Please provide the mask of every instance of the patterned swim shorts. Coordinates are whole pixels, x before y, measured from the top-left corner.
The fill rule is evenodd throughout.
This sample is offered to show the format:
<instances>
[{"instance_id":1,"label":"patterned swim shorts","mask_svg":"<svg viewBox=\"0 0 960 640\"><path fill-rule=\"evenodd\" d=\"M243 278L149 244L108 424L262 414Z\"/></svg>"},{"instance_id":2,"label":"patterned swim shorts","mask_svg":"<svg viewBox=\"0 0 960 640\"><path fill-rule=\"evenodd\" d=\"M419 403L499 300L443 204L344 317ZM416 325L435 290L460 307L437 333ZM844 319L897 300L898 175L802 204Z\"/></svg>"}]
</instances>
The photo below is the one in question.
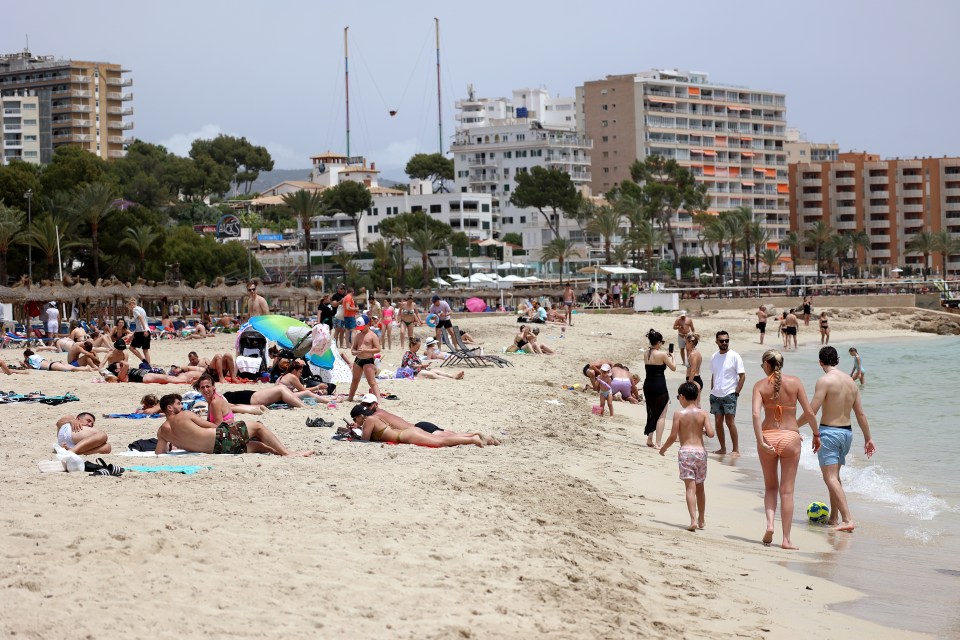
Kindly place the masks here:
<instances>
[{"instance_id":1,"label":"patterned swim shorts","mask_svg":"<svg viewBox=\"0 0 960 640\"><path fill-rule=\"evenodd\" d=\"M682 480L692 479L697 484L701 484L705 481L707 469L707 455L705 449L692 447L680 447L678 454L679 476Z\"/></svg>"}]
</instances>

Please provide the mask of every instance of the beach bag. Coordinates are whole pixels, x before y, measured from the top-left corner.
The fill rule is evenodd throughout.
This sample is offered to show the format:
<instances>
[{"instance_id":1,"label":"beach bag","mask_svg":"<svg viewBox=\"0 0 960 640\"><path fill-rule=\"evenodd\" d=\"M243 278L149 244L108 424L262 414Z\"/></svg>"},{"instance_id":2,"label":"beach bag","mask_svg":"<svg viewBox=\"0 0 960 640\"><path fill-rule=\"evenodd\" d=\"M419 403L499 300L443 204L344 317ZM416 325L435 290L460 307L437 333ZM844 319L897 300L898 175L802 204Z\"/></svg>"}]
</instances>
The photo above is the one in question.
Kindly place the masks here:
<instances>
[{"instance_id":1,"label":"beach bag","mask_svg":"<svg viewBox=\"0 0 960 640\"><path fill-rule=\"evenodd\" d=\"M413 368L407 367L399 367L394 376L395 379L414 379L416 372Z\"/></svg>"},{"instance_id":2,"label":"beach bag","mask_svg":"<svg viewBox=\"0 0 960 640\"><path fill-rule=\"evenodd\" d=\"M239 372L257 375L259 372L262 359L258 357L240 356L236 356L236 364Z\"/></svg>"},{"instance_id":3,"label":"beach bag","mask_svg":"<svg viewBox=\"0 0 960 640\"><path fill-rule=\"evenodd\" d=\"M156 450L158 442L157 438L151 438L149 439L140 439L133 442L128 445L128 449L132 451L147 452L152 452Z\"/></svg>"},{"instance_id":4,"label":"beach bag","mask_svg":"<svg viewBox=\"0 0 960 640\"><path fill-rule=\"evenodd\" d=\"M334 317L338 320L343 320L345 316L345 308L341 300L341 304L338 306Z\"/></svg>"}]
</instances>

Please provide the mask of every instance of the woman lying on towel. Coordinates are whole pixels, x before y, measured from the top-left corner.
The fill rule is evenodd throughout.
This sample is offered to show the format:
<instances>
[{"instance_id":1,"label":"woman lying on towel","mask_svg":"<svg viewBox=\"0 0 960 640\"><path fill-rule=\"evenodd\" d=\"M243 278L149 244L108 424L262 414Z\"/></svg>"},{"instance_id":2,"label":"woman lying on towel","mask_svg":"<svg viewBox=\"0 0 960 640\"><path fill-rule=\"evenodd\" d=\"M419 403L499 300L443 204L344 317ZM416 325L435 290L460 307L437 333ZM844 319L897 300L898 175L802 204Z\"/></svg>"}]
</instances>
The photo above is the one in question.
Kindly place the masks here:
<instances>
[{"instance_id":1,"label":"woman lying on towel","mask_svg":"<svg viewBox=\"0 0 960 640\"><path fill-rule=\"evenodd\" d=\"M96 371L96 368L89 366L74 366L67 364L48 360L36 354L30 348L23 351L24 359L21 364L26 368L37 370L67 372L75 372L79 371L83 372Z\"/></svg>"},{"instance_id":2,"label":"woman lying on towel","mask_svg":"<svg viewBox=\"0 0 960 640\"><path fill-rule=\"evenodd\" d=\"M277 380L277 385L285 387L300 399L310 397L318 401L328 401L330 395L335 390L336 385L321 382L314 386L306 387L302 381L304 363L299 359L290 360L282 358L277 361L277 369L284 372Z\"/></svg>"},{"instance_id":3,"label":"woman lying on towel","mask_svg":"<svg viewBox=\"0 0 960 640\"><path fill-rule=\"evenodd\" d=\"M274 386L265 388L255 392L251 390L231 391L221 394L217 392L211 376L205 373L201 375L194 388L201 393L208 405L208 420L214 424L233 421L235 413L244 413L258 415L263 414L269 405L277 403L285 403L290 406L299 408L306 406L286 388Z\"/></svg>"},{"instance_id":4,"label":"woman lying on towel","mask_svg":"<svg viewBox=\"0 0 960 640\"><path fill-rule=\"evenodd\" d=\"M365 441L386 442L402 444L412 444L431 447L446 447L471 444L480 447L484 446L485 440L482 434L478 433L454 435L450 434L446 437L440 437L417 428L400 430L389 425L375 415L377 409L358 404L351 411L351 416L354 420L355 425L362 430L361 439Z\"/></svg>"}]
</instances>

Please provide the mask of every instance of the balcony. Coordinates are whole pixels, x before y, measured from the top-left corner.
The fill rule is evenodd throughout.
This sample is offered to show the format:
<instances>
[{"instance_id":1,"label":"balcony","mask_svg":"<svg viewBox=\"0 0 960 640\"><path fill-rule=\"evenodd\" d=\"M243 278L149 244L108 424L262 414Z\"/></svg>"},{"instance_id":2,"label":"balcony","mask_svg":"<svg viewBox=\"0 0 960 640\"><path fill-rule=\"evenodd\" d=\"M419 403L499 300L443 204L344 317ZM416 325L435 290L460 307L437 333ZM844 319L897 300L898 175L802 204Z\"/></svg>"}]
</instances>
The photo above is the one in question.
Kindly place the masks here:
<instances>
[{"instance_id":1,"label":"balcony","mask_svg":"<svg viewBox=\"0 0 960 640\"><path fill-rule=\"evenodd\" d=\"M960 188L947 188L943 190L943 195L948 197L951 196L960 196Z\"/></svg>"},{"instance_id":2,"label":"balcony","mask_svg":"<svg viewBox=\"0 0 960 640\"><path fill-rule=\"evenodd\" d=\"M8 109L4 109L3 111L3 115L6 116L20 116L21 114L21 109L18 109L10 108Z\"/></svg>"},{"instance_id":3,"label":"balcony","mask_svg":"<svg viewBox=\"0 0 960 640\"><path fill-rule=\"evenodd\" d=\"M866 184L889 184L889 177L885 175L879 176L869 176L865 179Z\"/></svg>"},{"instance_id":4,"label":"balcony","mask_svg":"<svg viewBox=\"0 0 960 640\"><path fill-rule=\"evenodd\" d=\"M870 252L871 258L891 258L891 253L889 249L871 248Z\"/></svg>"},{"instance_id":5,"label":"balcony","mask_svg":"<svg viewBox=\"0 0 960 640\"><path fill-rule=\"evenodd\" d=\"M128 107L124 108L118 107L110 107L106 110L108 114L113 115L128 116L133 115L134 111L134 107Z\"/></svg>"},{"instance_id":6,"label":"balcony","mask_svg":"<svg viewBox=\"0 0 960 640\"><path fill-rule=\"evenodd\" d=\"M126 93L122 94L118 92L109 92L106 94L108 100L131 101L134 97L133 93Z\"/></svg>"},{"instance_id":7,"label":"balcony","mask_svg":"<svg viewBox=\"0 0 960 640\"><path fill-rule=\"evenodd\" d=\"M922 175L907 175L905 174L900 177L900 182L903 184L907 184L922 183L923 179Z\"/></svg>"},{"instance_id":8,"label":"balcony","mask_svg":"<svg viewBox=\"0 0 960 640\"><path fill-rule=\"evenodd\" d=\"M3 131L9 133L22 133L22 126L19 122L15 124L5 124L3 127Z\"/></svg>"},{"instance_id":9,"label":"balcony","mask_svg":"<svg viewBox=\"0 0 960 640\"><path fill-rule=\"evenodd\" d=\"M72 98L89 98L91 95L90 91L84 90L68 90L63 89L50 92L54 98L63 98L67 97Z\"/></svg>"},{"instance_id":10,"label":"balcony","mask_svg":"<svg viewBox=\"0 0 960 640\"><path fill-rule=\"evenodd\" d=\"M133 85L133 78L115 78L111 77L106 79L107 86L112 87L128 87Z\"/></svg>"},{"instance_id":11,"label":"balcony","mask_svg":"<svg viewBox=\"0 0 960 640\"><path fill-rule=\"evenodd\" d=\"M52 139L55 144L64 143L73 143L80 142L82 143L94 141L94 136L87 134L79 134L67 133L60 135L53 135Z\"/></svg>"},{"instance_id":12,"label":"balcony","mask_svg":"<svg viewBox=\"0 0 960 640\"><path fill-rule=\"evenodd\" d=\"M903 188L903 193L905 197L922 197L923 191L920 186L908 185Z\"/></svg>"},{"instance_id":13,"label":"balcony","mask_svg":"<svg viewBox=\"0 0 960 640\"><path fill-rule=\"evenodd\" d=\"M134 123L131 121L122 122L116 121L112 121L107 124L108 129L128 130L134 128Z\"/></svg>"},{"instance_id":14,"label":"balcony","mask_svg":"<svg viewBox=\"0 0 960 640\"><path fill-rule=\"evenodd\" d=\"M856 206L838 206L834 208L835 213L839 215L856 215Z\"/></svg>"},{"instance_id":15,"label":"balcony","mask_svg":"<svg viewBox=\"0 0 960 640\"><path fill-rule=\"evenodd\" d=\"M870 206L866 207L866 212L869 214L887 214L891 211L889 205L879 205L875 206Z\"/></svg>"},{"instance_id":16,"label":"balcony","mask_svg":"<svg viewBox=\"0 0 960 640\"><path fill-rule=\"evenodd\" d=\"M865 193L866 197L874 199L889 199L889 191L883 190L881 191L869 191Z\"/></svg>"},{"instance_id":17,"label":"balcony","mask_svg":"<svg viewBox=\"0 0 960 640\"><path fill-rule=\"evenodd\" d=\"M86 84L91 81L91 77L84 75L73 75L69 77L69 82L74 83Z\"/></svg>"},{"instance_id":18,"label":"balcony","mask_svg":"<svg viewBox=\"0 0 960 640\"><path fill-rule=\"evenodd\" d=\"M858 226L856 220L838 220L834 222L834 227L839 230L857 230Z\"/></svg>"},{"instance_id":19,"label":"balcony","mask_svg":"<svg viewBox=\"0 0 960 640\"><path fill-rule=\"evenodd\" d=\"M552 165L579 165L588 166L591 164L589 159L585 156L570 156L552 157L552 156L544 159L545 164Z\"/></svg>"},{"instance_id":20,"label":"balcony","mask_svg":"<svg viewBox=\"0 0 960 640\"><path fill-rule=\"evenodd\" d=\"M800 180L800 186L805 187L818 187L822 186L822 179L818 177L819 178L808 178Z\"/></svg>"},{"instance_id":21,"label":"balcony","mask_svg":"<svg viewBox=\"0 0 960 640\"><path fill-rule=\"evenodd\" d=\"M23 143L21 139L12 140L4 139L2 145L4 149L23 149Z\"/></svg>"},{"instance_id":22,"label":"balcony","mask_svg":"<svg viewBox=\"0 0 960 640\"><path fill-rule=\"evenodd\" d=\"M840 186L842 185L846 186L851 185L855 185L856 179L852 177L835 177L833 180L833 184Z\"/></svg>"},{"instance_id":23,"label":"balcony","mask_svg":"<svg viewBox=\"0 0 960 640\"><path fill-rule=\"evenodd\" d=\"M907 213L923 213L925 207L921 204L905 204L900 207L902 212Z\"/></svg>"},{"instance_id":24,"label":"balcony","mask_svg":"<svg viewBox=\"0 0 960 640\"><path fill-rule=\"evenodd\" d=\"M870 220L868 223L868 227L872 229L889 229L891 225L890 221L887 219L881 219L879 220Z\"/></svg>"},{"instance_id":25,"label":"balcony","mask_svg":"<svg viewBox=\"0 0 960 640\"><path fill-rule=\"evenodd\" d=\"M885 234L881 235L870 235L870 242L889 243L890 241L890 236Z\"/></svg>"},{"instance_id":26,"label":"balcony","mask_svg":"<svg viewBox=\"0 0 960 640\"><path fill-rule=\"evenodd\" d=\"M108 152L108 158L122 158L126 156L126 151L120 150L112 150Z\"/></svg>"},{"instance_id":27,"label":"balcony","mask_svg":"<svg viewBox=\"0 0 960 640\"><path fill-rule=\"evenodd\" d=\"M69 119L64 119L51 121L51 128L78 127L86 128L91 127L92 121L87 119L67 118Z\"/></svg>"},{"instance_id":28,"label":"balcony","mask_svg":"<svg viewBox=\"0 0 960 640\"><path fill-rule=\"evenodd\" d=\"M489 158L472 158L467 161L469 166L474 167L499 166L497 162Z\"/></svg>"}]
</instances>

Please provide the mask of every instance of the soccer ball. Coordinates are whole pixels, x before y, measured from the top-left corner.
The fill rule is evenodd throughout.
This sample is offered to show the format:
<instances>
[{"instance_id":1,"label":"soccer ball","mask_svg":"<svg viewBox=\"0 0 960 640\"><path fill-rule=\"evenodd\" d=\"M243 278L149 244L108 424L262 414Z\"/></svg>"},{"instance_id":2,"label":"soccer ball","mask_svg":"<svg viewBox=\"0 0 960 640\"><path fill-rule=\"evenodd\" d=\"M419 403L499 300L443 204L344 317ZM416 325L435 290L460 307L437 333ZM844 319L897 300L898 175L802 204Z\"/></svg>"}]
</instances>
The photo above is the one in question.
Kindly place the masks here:
<instances>
[{"instance_id":1,"label":"soccer ball","mask_svg":"<svg viewBox=\"0 0 960 640\"><path fill-rule=\"evenodd\" d=\"M810 521L816 523L824 523L828 520L830 511L828 506L821 502L812 502L807 509L807 516Z\"/></svg>"}]
</instances>

